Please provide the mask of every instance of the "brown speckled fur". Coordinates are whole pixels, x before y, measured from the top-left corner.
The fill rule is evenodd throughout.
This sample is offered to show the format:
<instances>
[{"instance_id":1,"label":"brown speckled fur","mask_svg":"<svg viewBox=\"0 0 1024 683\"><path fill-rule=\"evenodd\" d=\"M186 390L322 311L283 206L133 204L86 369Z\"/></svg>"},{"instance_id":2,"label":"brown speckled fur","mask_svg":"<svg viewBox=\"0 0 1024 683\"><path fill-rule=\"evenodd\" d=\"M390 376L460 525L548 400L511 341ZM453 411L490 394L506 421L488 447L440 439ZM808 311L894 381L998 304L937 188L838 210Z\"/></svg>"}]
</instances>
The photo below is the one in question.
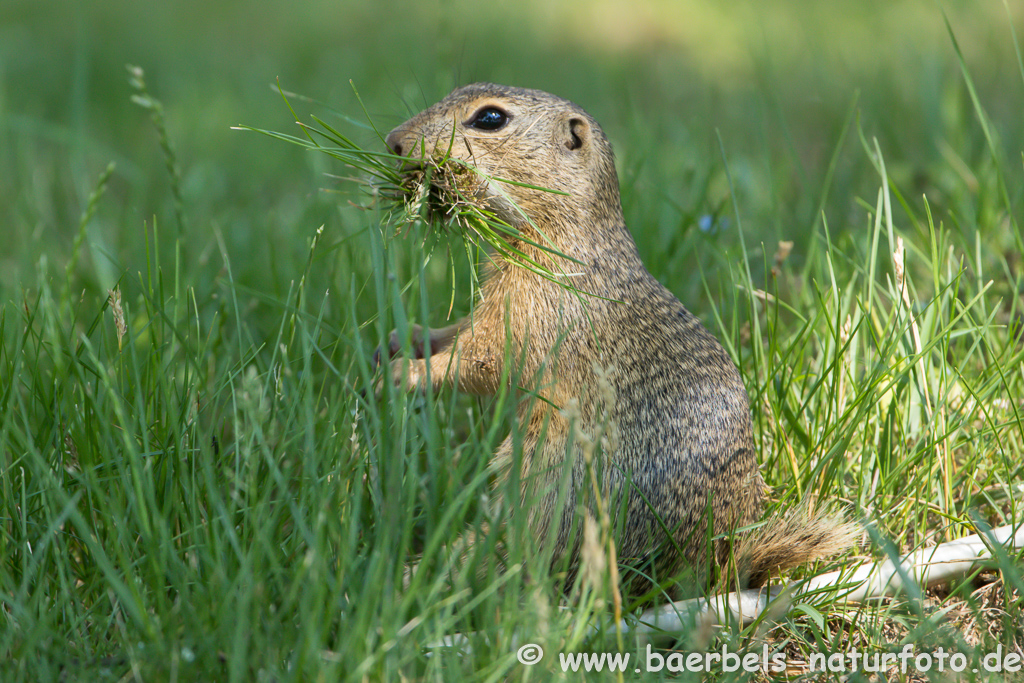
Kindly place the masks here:
<instances>
[{"instance_id":1,"label":"brown speckled fur","mask_svg":"<svg viewBox=\"0 0 1024 683\"><path fill-rule=\"evenodd\" d=\"M580 291L598 296L580 296L525 269L501 262L489 272L472 317L431 334L424 358L393 360L392 372L397 381L406 373L410 387L425 389L428 362L433 390L447 384L472 394L492 395L508 377L502 375L507 350L519 377L547 401L523 402L519 417L524 427L522 477L543 492L531 511L531 527L539 534L555 532L557 550L576 561L579 547L569 547L569 533L579 508L573 502L588 483L580 445L569 447L572 410L584 435L605 434L604 488L615 501L625 494L625 516L616 539L619 559L638 563L662 546L652 569L662 580L689 566L700 574L706 567L706 522L710 506L714 536L760 519L766 491L753 448L748 398L737 369L716 338L661 284L645 270L623 218L612 147L596 122L577 105L544 92L478 83L457 90L391 132L386 139L392 149L413 159L447 151L491 176L561 191L565 196L471 177L465 182L475 198L536 241L550 240L557 250L587 265L552 260L523 242L516 245L556 270L575 274L567 280ZM793 515L773 520L740 546L740 571L757 583L770 572L840 550L852 541L852 529L837 519ZM476 111L491 105L509 114L510 121L498 131L480 131L468 125ZM572 458L568 505L556 510L557 482L565 457ZM496 450L494 465L507 474L513 455L511 436ZM506 192L542 231L541 237L501 194ZM665 551L667 527L683 553ZM723 562L729 549L719 542L715 560ZM603 393L598 385L601 371L608 377ZM546 437L538 440L546 420Z\"/></svg>"}]
</instances>

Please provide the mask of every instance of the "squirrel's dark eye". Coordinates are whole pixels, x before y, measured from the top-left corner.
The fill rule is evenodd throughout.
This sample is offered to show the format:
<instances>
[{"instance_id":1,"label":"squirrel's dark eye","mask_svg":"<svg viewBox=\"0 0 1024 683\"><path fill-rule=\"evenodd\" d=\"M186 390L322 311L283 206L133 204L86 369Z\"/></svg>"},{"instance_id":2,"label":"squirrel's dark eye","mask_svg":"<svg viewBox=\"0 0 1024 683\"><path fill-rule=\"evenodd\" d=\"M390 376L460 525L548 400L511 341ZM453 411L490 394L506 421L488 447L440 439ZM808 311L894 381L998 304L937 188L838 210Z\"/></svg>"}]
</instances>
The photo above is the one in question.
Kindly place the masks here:
<instances>
[{"instance_id":1,"label":"squirrel's dark eye","mask_svg":"<svg viewBox=\"0 0 1024 683\"><path fill-rule=\"evenodd\" d=\"M492 106L483 108L475 113L467 125L480 130L491 131L495 131L505 126L509 120L509 116L501 110Z\"/></svg>"}]
</instances>

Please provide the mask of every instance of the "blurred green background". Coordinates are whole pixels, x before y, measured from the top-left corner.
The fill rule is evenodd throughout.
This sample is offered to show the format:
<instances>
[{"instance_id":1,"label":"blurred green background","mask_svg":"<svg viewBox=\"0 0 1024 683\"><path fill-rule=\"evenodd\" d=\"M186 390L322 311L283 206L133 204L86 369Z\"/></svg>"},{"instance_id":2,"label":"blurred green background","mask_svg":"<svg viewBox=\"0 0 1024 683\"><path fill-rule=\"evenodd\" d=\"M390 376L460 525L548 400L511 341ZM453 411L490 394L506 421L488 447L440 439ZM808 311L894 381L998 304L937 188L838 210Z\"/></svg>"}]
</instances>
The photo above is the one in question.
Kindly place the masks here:
<instances>
[{"instance_id":1,"label":"blurred green background","mask_svg":"<svg viewBox=\"0 0 1024 683\"><path fill-rule=\"evenodd\" d=\"M301 119L317 112L367 146L376 142L370 130L337 118L331 110L365 121L349 81L353 81L376 124L385 131L462 83L487 80L547 90L580 103L600 121L617 147L627 218L651 270L700 311L703 294L697 263L714 272L736 240L718 133L723 143L748 244L764 244L769 259L777 239L797 240L793 260L800 263L823 207L832 233L856 240L867 221L857 196L873 205L878 184L853 127L837 157L833 191L822 204L824 177L848 120L878 139L895 180L916 207L926 193L941 220L953 206L962 229L996 230L1000 226L970 212L970 191L985 192L986 180L972 176L988 155L942 14L948 17L1001 146L1012 159L1024 145L1021 117L1022 81L1011 27L1024 34L1024 2L839 1L747 2L648 1L386 2L63 2L3 0L0 10L0 289L8 302L35 279L40 255L61 272L69 257L79 218L102 170L113 160L118 165L89 228L76 284L104 293L122 274L144 270L145 231L156 219L162 239L176 236L175 216L163 152L147 111L132 103L126 64L141 66L151 93L163 103L169 135L181 171L187 270L215 253L215 233L223 234L237 282L281 297L307 255L308 239L322 222L332 244L365 230L367 221L326 189L340 189L325 173L346 173L318 155L229 127L238 123L298 133L273 83L324 104L296 103ZM1010 161L1011 195L1020 206L1021 164Z\"/></svg>"}]
</instances>

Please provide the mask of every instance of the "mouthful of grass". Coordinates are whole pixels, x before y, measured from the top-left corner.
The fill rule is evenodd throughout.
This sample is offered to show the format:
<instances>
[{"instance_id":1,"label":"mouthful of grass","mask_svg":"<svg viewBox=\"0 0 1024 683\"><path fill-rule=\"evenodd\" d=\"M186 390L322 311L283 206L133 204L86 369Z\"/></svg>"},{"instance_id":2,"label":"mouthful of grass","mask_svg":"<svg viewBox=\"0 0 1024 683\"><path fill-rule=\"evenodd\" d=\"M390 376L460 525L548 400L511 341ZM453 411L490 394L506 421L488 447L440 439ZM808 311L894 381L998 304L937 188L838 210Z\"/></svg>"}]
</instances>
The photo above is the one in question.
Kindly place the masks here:
<instances>
[{"instance_id":1,"label":"mouthful of grass","mask_svg":"<svg viewBox=\"0 0 1024 683\"><path fill-rule=\"evenodd\" d=\"M389 227L395 235L407 234L422 225L435 234L453 234L462 238L468 251L474 246L482 249L486 259L498 258L514 266L523 268L573 290L566 264L579 262L555 249L529 217L501 187L505 185L514 185L547 192L556 191L489 176L465 161L452 157L449 152L412 158L396 155L387 149L382 135L367 115L367 121L381 143L382 151L365 149L315 115L311 117L315 125L299 122L288 98L298 96L279 90L286 104L305 134L305 138L243 125L233 128L253 131L330 156L356 173L345 177L360 185L366 200L361 207L381 211L382 226ZM541 240L532 240L477 200L474 190L485 185L499 193L514 214L518 214ZM525 253L520 245L530 245L540 252L541 259ZM364 124L342 117L353 125L366 128Z\"/></svg>"}]
</instances>

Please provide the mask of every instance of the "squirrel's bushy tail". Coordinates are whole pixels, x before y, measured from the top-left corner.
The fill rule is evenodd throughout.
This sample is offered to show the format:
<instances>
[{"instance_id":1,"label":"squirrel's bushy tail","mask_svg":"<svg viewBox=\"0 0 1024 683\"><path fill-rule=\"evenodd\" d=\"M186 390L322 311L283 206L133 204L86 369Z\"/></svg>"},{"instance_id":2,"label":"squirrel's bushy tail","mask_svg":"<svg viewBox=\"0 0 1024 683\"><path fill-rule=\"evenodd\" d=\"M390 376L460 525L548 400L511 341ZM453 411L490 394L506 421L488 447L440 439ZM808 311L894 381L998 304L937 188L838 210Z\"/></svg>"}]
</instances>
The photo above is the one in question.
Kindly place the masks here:
<instances>
[{"instance_id":1,"label":"squirrel's bushy tail","mask_svg":"<svg viewBox=\"0 0 1024 683\"><path fill-rule=\"evenodd\" d=\"M772 575L793 567L842 552L855 544L861 532L860 525L848 521L839 513L810 512L806 507L785 513L779 513L768 519L764 525L746 534L740 542L735 552L736 564L749 587L758 587L764 584Z\"/></svg>"}]
</instances>

